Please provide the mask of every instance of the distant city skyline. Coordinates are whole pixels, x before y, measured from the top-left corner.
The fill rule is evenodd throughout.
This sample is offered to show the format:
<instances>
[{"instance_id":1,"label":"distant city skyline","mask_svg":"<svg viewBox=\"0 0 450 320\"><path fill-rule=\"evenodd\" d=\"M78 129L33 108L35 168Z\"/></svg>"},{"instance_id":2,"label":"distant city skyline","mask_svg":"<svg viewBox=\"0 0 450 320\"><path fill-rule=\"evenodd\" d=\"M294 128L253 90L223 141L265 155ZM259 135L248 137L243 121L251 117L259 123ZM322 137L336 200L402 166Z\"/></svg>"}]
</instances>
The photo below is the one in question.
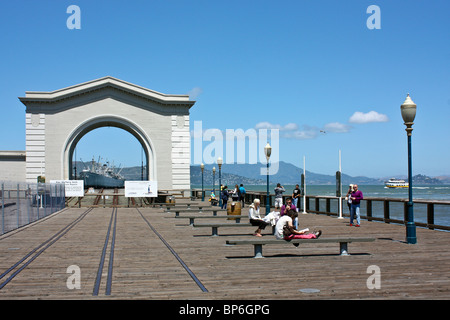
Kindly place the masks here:
<instances>
[{"instance_id":1,"label":"distant city skyline","mask_svg":"<svg viewBox=\"0 0 450 320\"><path fill-rule=\"evenodd\" d=\"M418 106L412 138L413 173L431 176L450 175L448 160L450 156L448 125L450 114L450 65L449 20L450 2L445 0L425 1L352 0L341 2L328 0L308 1L209 1L175 0L170 2L130 1L43 1L0 2L0 10L4 13L0 21L2 48L0 59L2 66L0 97L3 120L0 130L0 150L25 150L25 124L24 105L17 99L27 91L52 91L109 75L160 92L170 94L187 94L197 103L191 108L190 119L191 133L196 121L201 121L203 131L214 129L224 133L228 130L279 130L278 159L302 168L306 156L306 169L312 172L331 175L338 169L338 154L342 151L342 171L350 176L382 177L407 175L407 143L400 107L408 93ZM77 147L77 160L89 161L100 156L123 166L139 166L141 162L141 146L131 134L120 129L107 127L94 130L81 139ZM220 154L207 149L213 142L202 138L203 162L217 159ZM227 159L225 144L222 152L225 161L238 163L237 153ZM191 164L198 165L194 155L194 136L191 135ZM251 151L247 137L244 161L249 162ZM67 10L75 4L81 11ZM258 145L264 145L266 141L258 141Z\"/></svg>"}]
</instances>

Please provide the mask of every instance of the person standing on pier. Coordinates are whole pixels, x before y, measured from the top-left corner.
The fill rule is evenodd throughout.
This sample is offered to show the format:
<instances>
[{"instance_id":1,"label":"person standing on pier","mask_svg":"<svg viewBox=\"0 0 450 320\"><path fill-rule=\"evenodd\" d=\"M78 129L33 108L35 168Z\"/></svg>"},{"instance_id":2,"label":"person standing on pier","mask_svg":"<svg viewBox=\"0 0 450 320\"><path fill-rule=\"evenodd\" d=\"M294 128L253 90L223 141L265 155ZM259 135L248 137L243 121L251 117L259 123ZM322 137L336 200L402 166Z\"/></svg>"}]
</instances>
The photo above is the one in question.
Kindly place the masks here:
<instances>
[{"instance_id":1,"label":"person standing on pier","mask_svg":"<svg viewBox=\"0 0 450 320\"><path fill-rule=\"evenodd\" d=\"M363 200L363 193L359 190L358 189L358 185L354 183L353 188L353 192L351 193L351 197L350 197L352 201L351 206L350 222L350 226L354 225L353 224L353 220L356 213L356 219L357 221L355 227L360 227L360 201Z\"/></svg>"},{"instance_id":2,"label":"person standing on pier","mask_svg":"<svg viewBox=\"0 0 450 320\"><path fill-rule=\"evenodd\" d=\"M240 201L240 190L238 185L236 183L235 188L232 192L232 200L235 201Z\"/></svg>"},{"instance_id":3,"label":"person standing on pier","mask_svg":"<svg viewBox=\"0 0 450 320\"><path fill-rule=\"evenodd\" d=\"M284 204L283 203L282 195L285 191L284 187L279 183L277 183L277 187L274 189L275 195L275 208L282 208L280 207Z\"/></svg>"},{"instance_id":4,"label":"person standing on pier","mask_svg":"<svg viewBox=\"0 0 450 320\"><path fill-rule=\"evenodd\" d=\"M239 190L240 192L240 199L242 208L244 208L245 201L245 197L246 191L243 185L244 184L240 184Z\"/></svg>"},{"instance_id":5,"label":"person standing on pier","mask_svg":"<svg viewBox=\"0 0 450 320\"><path fill-rule=\"evenodd\" d=\"M222 208L220 209L227 209L227 203L229 196L228 189L227 191L227 186L224 186L222 192Z\"/></svg>"},{"instance_id":6,"label":"person standing on pier","mask_svg":"<svg viewBox=\"0 0 450 320\"><path fill-rule=\"evenodd\" d=\"M350 216L351 214L351 205L352 201L351 198L351 194L353 191L353 184L350 184L349 187L348 191L345 197L345 199L347 202L348 207L349 211Z\"/></svg>"},{"instance_id":7,"label":"person standing on pier","mask_svg":"<svg viewBox=\"0 0 450 320\"><path fill-rule=\"evenodd\" d=\"M299 211L298 206L298 199L300 198L301 192L301 191L298 184L296 184L294 191L293 189L292 198L293 204L296 208L297 213Z\"/></svg>"}]
</instances>

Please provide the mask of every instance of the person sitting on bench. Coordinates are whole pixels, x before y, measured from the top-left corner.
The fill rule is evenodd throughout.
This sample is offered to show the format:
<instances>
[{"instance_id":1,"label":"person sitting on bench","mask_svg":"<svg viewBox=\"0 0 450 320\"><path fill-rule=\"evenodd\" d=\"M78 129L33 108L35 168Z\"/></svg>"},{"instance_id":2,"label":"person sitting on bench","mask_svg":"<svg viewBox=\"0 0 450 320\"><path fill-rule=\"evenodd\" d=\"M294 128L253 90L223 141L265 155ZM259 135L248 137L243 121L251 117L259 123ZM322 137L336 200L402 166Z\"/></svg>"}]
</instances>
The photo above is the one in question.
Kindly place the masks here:
<instances>
[{"instance_id":1,"label":"person sitting on bench","mask_svg":"<svg viewBox=\"0 0 450 320\"><path fill-rule=\"evenodd\" d=\"M249 219L251 224L258 227L259 228L255 231L254 236L262 237L261 232L269 223L264 222L262 219L259 212L260 210L260 200L258 199L254 199L254 201L249 207Z\"/></svg>"},{"instance_id":2,"label":"person sitting on bench","mask_svg":"<svg viewBox=\"0 0 450 320\"><path fill-rule=\"evenodd\" d=\"M294 239L316 239L321 235L322 231L321 230L312 233L308 233L309 229L300 230L300 231L296 230L293 225L293 220L298 216L297 212L290 209L291 208L286 208L285 213L278 221L275 228L275 237L278 239L283 239L288 241ZM287 229L287 235L284 230Z\"/></svg>"},{"instance_id":3,"label":"person sitting on bench","mask_svg":"<svg viewBox=\"0 0 450 320\"><path fill-rule=\"evenodd\" d=\"M286 205L282 205L280 210L280 214L282 217L285 213L286 208L290 208L292 210L296 212L298 212L298 210L296 206L292 204L292 200L291 198L287 198L286 201ZM298 230L298 217L292 220L294 220L293 222L294 228Z\"/></svg>"}]
</instances>

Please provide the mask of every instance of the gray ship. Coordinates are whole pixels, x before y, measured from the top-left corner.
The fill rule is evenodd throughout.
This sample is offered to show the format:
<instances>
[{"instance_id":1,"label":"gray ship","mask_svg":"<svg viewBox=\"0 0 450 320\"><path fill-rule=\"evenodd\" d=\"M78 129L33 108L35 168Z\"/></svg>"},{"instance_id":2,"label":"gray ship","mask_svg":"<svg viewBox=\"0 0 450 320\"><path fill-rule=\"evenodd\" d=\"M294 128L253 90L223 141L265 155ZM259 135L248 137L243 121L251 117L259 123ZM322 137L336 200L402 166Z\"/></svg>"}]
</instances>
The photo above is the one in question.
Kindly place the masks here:
<instances>
[{"instance_id":1,"label":"gray ship","mask_svg":"<svg viewBox=\"0 0 450 320\"><path fill-rule=\"evenodd\" d=\"M125 179L121 174L120 176L120 171L116 172L114 167L109 167L108 164L101 164L100 161L95 162L94 158L91 163L91 167L87 169L82 170L80 174L80 179L84 180L84 187L105 188L123 188Z\"/></svg>"}]
</instances>

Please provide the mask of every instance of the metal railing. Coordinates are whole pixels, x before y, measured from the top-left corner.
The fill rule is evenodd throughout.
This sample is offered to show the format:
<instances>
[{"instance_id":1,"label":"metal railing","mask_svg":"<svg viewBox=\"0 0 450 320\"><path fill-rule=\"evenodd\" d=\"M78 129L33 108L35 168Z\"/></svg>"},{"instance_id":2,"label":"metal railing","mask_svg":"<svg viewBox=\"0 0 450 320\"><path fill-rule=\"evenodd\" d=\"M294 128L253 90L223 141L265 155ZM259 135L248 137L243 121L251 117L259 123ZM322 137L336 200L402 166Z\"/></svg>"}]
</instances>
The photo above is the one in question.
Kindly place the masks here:
<instances>
[{"instance_id":1,"label":"metal railing","mask_svg":"<svg viewBox=\"0 0 450 320\"><path fill-rule=\"evenodd\" d=\"M31 183L4 181L0 181L1 218L0 225L2 234L6 233L43 218L65 207L65 193L64 184L35 183Z\"/></svg>"},{"instance_id":2,"label":"metal railing","mask_svg":"<svg viewBox=\"0 0 450 320\"><path fill-rule=\"evenodd\" d=\"M370 197L366 197L361 201L360 210L361 218L370 221L378 221L386 223L392 223L405 224L407 221L407 205L408 199ZM413 200L414 206L414 221L416 226L423 227L430 229L438 229L450 231L450 224L446 223L450 220L450 201L436 200L423 200L418 199ZM338 215L338 208L339 198L330 196L306 196L306 212L336 216ZM349 217L349 211L345 200L342 197L343 203L343 217Z\"/></svg>"},{"instance_id":3,"label":"metal railing","mask_svg":"<svg viewBox=\"0 0 450 320\"><path fill-rule=\"evenodd\" d=\"M360 217L369 221L377 221L387 223L392 223L405 224L407 221L407 205L408 199L369 197L364 197L360 206ZM414 206L414 219L416 226L432 229L438 229L450 231L450 201L436 200L421 200L417 199L413 200ZM332 196L322 196L306 195L306 212L310 213L323 214L331 216L339 216L339 198ZM248 191L245 195L245 203L251 203L255 197L261 199L261 207L264 207L267 200L272 207L274 201L274 195L271 193L268 199L265 192L258 192ZM342 217L349 217L349 210L344 198L342 196ZM191 195L195 198L201 198L201 190L195 189L191 189ZM299 209L303 209L303 197L300 197L298 205ZM283 196L283 203L285 203L285 199L290 196Z\"/></svg>"}]
</instances>

